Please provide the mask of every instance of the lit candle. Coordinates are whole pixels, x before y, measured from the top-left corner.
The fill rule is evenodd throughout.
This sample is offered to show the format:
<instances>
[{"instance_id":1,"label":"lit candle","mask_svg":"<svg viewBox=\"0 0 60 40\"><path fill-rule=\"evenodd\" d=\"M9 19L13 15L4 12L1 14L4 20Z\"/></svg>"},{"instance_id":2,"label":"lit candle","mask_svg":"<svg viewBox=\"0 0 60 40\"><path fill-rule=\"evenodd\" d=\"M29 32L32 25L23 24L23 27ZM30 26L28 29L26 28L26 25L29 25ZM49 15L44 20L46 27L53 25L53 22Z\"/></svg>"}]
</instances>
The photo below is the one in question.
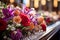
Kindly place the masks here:
<instances>
[{"instance_id":1,"label":"lit candle","mask_svg":"<svg viewBox=\"0 0 60 40\"><path fill-rule=\"evenodd\" d=\"M46 0L41 0L41 4L43 5L46 5Z\"/></svg>"},{"instance_id":2,"label":"lit candle","mask_svg":"<svg viewBox=\"0 0 60 40\"><path fill-rule=\"evenodd\" d=\"M39 0L34 0L34 7L37 8L39 7Z\"/></svg>"},{"instance_id":3,"label":"lit candle","mask_svg":"<svg viewBox=\"0 0 60 40\"><path fill-rule=\"evenodd\" d=\"M15 0L10 0L10 3L13 3L14 1Z\"/></svg>"},{"instance_id":4,"label":"lit candle","mask_svg":"<svg viewBox=\"0 0 60 40\"><path fill-rule=\"evenodd\" d=\"M58 0L54 0L53 4L55 8L56 7L58 6Z\"/></svg>"}]
</instances>

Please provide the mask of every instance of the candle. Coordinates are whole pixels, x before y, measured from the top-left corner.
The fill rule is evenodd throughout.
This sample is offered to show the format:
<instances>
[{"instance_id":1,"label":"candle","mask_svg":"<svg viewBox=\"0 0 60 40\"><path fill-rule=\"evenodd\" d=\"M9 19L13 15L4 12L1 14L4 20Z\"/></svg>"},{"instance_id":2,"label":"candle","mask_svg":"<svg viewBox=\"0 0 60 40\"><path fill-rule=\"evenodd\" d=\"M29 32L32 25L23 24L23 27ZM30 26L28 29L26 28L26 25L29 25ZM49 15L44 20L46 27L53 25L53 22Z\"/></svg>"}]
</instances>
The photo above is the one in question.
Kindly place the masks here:
<instances>
[{"instance_id":1,"label":"candle","mask_svg":"<svg viewBox=\"0 0 60 40\"><path fill-rule=\"evenodd\" d=\"M41 4L43 5L46 5L46 0L41 0Z\"/></svg>"},{"instance_id":2,"label":"candle","mask_svg":"<svg viewBox=\"0 0 60 40\"><path fill-rule=\"evenodd\" d=\"M14 1L15 0L10 0L10 3L13 3Z\"/></svg>"},{"instance_id":3,"label":"candle","mask_svg":"<svg viewBox=\"0 0 60 40\"><path fill-rule=\"evenodd\" d=\"M58 6L58 0L54 0L53 4L55 8L56 7Z\"/></svg>"},{"instance_id":4,"label":"candle","mask_svg":"<svg viewBox=\"0 0 60 40\"><path fill-rule=\"evenodd\" d=\"M39 0L34 0L34 7L37 8L39 7Z\"/></svg>"}]
</instances>

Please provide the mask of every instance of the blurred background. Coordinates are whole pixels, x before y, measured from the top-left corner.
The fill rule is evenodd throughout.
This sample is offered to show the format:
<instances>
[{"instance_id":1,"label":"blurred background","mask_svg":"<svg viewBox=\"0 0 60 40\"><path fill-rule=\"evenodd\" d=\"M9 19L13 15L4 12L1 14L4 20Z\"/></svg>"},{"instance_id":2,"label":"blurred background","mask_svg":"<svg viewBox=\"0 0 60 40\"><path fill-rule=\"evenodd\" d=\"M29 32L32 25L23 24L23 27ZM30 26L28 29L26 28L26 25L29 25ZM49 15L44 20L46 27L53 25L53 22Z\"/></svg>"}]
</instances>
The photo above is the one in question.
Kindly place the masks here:
<instances>
[{"instance_id":1,"label":"blurred background","mask_svg":"<svg viewBox=\"0 0 60 40\"><path fill-rule=\"evenodd\" d=\"M0 9L2 5L3 7L2 2L6 4L12 3L16 6L17 5L21 6L21 3L24 3L27 7L32 8L34 8L38 11L42 10L45 11L49 11L49 12L53 11L59 13L60 11L60 0L0 0Z\"/></svg>"},{"instance_id":2,"label":"blurred background","mask_svg":"<svg viewBox=\"0 0 60 40\"><path fill-rule=\"evenodd\" d=\"M43 13L47 14L48 13L49 14L58 15L60 20L60 0L0 0L0 11L2 14L2 8L6 7L5 8L7 7L7 5L13 4L15 7L18 6L21 8L22 8L22 4L23 4L27 7L29 8L33 8L37 11L36 12L40 13L44 14ZM1 14L1 16L2 16L2 15Z\"/></svg>"}]
</instances>

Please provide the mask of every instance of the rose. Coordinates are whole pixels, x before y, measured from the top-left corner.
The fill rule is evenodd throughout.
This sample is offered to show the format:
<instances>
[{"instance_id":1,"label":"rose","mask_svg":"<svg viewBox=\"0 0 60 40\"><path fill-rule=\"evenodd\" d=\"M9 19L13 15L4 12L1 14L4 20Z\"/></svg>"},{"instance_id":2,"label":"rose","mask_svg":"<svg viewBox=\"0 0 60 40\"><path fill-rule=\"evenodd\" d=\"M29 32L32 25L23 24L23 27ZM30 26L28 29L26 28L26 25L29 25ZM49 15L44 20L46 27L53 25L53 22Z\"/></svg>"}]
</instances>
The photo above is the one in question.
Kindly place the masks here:
<instances>
[{"instance_id":1,"label":"rose","mask_svg":"<svg viewBox=\"0 0 60 40\"><path fill-rule=\"evenodd\" d=\"M47 26L45 21L42 21L44 22L39 25L41 26L43 31L46 31L46 26Z\"/></svg>"},{"instance_id":2,"label":"rose","mask_svg":"<svg viewBox=\"0 0 60 40\"><path fill-rule=\"evenodd\" d=\"M21 20L20 16L14 16L13 18L13 22L18 24L22 21Z\"/></svg>"},{"instance_id":3,"label":"rose","mask_svg":"<svg viewBox=\"0 0 60 40\"><path fill-rule=\"evenodd\" d=\"M6 29L7 27L7 22L1 18L0 19L0 31L2 31Z\"/></svg>"},{"instance_id":4,"label":"rose","mask_svg":"<svg viewBox=\"0 0 60 40\"><path fill-rule=\"evenodd\" d=\"M22 22L21 22L23 26L29 26L30 24L30 20L28 16L23 13L20 13L20 16L22 20Z\"/></svg>"},{"instance_id":5,"label":"rose","mask_svg":"<svg viewBox=\"0 0 60 40\"><path fill-rule=\"evenodd\" d=\"M52 20L51 19L50 17L47 17L45 21L46 21L47 24L50 24Z\"/></svg>"}]
</instances>

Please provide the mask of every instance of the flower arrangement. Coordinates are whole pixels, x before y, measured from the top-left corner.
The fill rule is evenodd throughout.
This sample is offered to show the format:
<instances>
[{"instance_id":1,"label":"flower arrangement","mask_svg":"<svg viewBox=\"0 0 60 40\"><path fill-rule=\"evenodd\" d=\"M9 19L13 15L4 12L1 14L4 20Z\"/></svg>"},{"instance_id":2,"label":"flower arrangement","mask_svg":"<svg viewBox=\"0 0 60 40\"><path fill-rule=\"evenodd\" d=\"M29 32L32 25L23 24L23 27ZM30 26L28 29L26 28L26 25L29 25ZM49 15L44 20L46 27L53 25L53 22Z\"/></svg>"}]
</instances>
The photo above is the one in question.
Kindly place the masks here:
<instances>
[{"instance_id":1,"label":"flower arrangement","mask_svg":"<svg viewBox=\"0 0 60 40\"><path fill-rule=\"evenodd\" d=\"M14 40L19 40L23 39L24 36L28 36L28 32L30 32L30 34L35 33L32 31L38 32L40 30L46 31L46 26L47 26L43 16L38 15L36 11L35 12L34 8L32 8L30 9L24 6L25 8L24 9L16 8L16 7L12 9L12 7L11 9L9 5L7 8L3 8L2 10L4 17L2 18L0 18L0 24L1 28L0 26L0 31L4 31L2 34L4 40L11 40L9 39Z\"/></svg>"},{"instance_id":2,"label":"flower arrangement","mask_svg":"<svg viewBox=\"0 0 60 40\"><path fill-rule=\"evenodd\" d=\"M57 21L59 17L58 16L56 13L57 12L50 12L46 11L41 14L44 18L45 21L48 26L51 25Z\"/></svg>"}]
</instances>

